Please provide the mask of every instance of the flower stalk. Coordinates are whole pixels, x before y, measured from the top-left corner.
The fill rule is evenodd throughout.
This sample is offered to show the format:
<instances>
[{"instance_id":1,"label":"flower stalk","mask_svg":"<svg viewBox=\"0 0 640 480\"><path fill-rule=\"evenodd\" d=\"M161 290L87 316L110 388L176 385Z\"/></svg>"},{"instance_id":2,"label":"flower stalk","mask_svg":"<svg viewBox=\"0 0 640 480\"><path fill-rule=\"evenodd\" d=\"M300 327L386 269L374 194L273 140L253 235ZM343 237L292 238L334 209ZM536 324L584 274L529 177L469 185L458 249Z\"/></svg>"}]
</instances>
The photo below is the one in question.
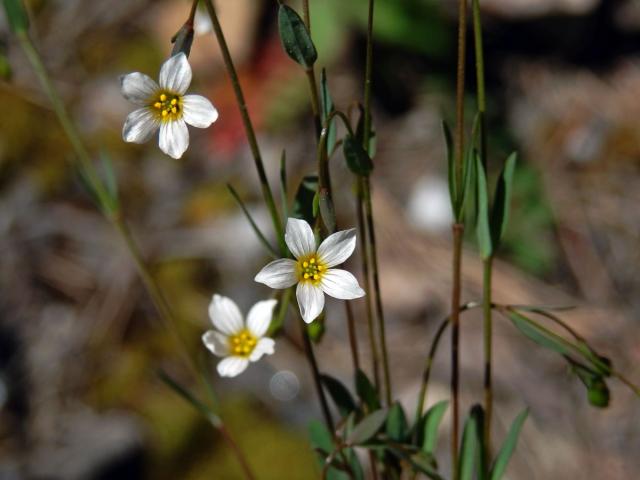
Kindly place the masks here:
<instances>
[{"instance_id":1,"label":"flower stalk","mask_svg":"<svg viewBox=\"0 0 640 480\"><path fill-rule=\"evenodd\" d=\"M308 81L311 99L312 112L314 120L314 124L316 132L316 136L319 136L322 127L321 114L320 115L321 110L319 101L317 84L314 65L312 65L304 70ZM310 15L309 0L303 0L303 15L305 24L310 36L311 34L311 20Z\"/></svg>"},{"instance_id":2,"label":"flower stalk","mask_svg":"<svg viewBox=\"0 0 640 480\"><path fill-rule=\"evenodd\" d=\"M255 132L248 110L241 85L223 32L214 6L211 0L203 0L212 22L214 32L222 54L224 63L228 74L230 78L241 116L246 135L252 154L259 178L264 199L270 214L275 232L278 240L280 251L283 256L287 254L286 245L284 241L284 230L266 174Z\"/></svg>"}]
</instances>

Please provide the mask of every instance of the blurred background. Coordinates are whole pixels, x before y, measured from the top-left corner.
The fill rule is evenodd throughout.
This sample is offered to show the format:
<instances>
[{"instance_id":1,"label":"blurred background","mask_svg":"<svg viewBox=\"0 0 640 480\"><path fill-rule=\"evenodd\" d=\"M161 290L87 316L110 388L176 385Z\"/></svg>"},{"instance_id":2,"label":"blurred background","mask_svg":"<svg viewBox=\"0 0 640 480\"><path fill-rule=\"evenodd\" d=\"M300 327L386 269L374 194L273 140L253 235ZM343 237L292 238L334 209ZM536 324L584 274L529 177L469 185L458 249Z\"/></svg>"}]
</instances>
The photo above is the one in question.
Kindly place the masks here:
<instances>
[{"instance_id":1,"label":"blurred background","mask_svg":"<svg viewBox=\"0 0 640 480\"><path fill-rule=\"evenodd\" d=\"M11 39L4 17L0 17L0 106L0 479L242 479L228 448L200 416L157 379L161 367L184 379L174 342L161 326L123 245L93 205L67 162L71 149L19 46ZM267 258L225 185L232 182L265 232L270 229L237 107L209 24L199 13L191 59L194 75L192 90L211 98L221 116L209 130L191 129L191 147L179 162L160 153L155 140L141 147L122 142L121 126L132 105L120 96L118 75L139 70L154 78L171 48L169 40L187 18L190 2L183 0L130 1L29 0L33 37L96 158L101 150L111 151L125 214L193 346L210 365L225 419L261 479L319 479L317 461L307 439L306 424L320 415L294 322L288 323L274 354L232 381L218 378L199 337L209 326L206 307L214 291L235 298L243 310L272 293L251 280ZM509 232L495 269L495 297L497 302L578 305L566 319L635 382L640 382L640 273L640 61L640 2L633 0L483 0L489 102L490 168L494 175L513 148L520 152ZM376 0L373 95L377 148L373 178L374 206L395 393L411 413L414 408L424 356L437 325L447 313L450 284L450 223L441 119L453 120L456 6L452 0ZM640 408L636 397L614 380L610 408L600 411L588 405L583 386L568 374L564 362L521 337L510 325L496 319L496 439L525 405L532 408L508 477L522 479L631 479L640 476ZM281 150L286 148L291 192L315 168L313 128L305 74L282 51L276 29L276 1L218 0L221 20L239 71L272 184L276 188ZM366 0L311 0L313 37L337 108L344 109L362 97ZM351 385L351 366L342 307L329 300L326 333L317 350L321 369ZM472 312L463 324L462 376L465 408L481 398L481 326ZM344 227L355 224L351 177L339 153L332 161L339 221ZM481 267L470 232L464 260L464 301L481 297ZM431 402L448 396L449 351L444 341L435 366ZM368 354L363 300L354 301L364 365ZM443 464L448 463L446 417L440 444ZM474 92L473 56L469 56L468 92ZM475 109L474 95L468 95L468 113ZM357 255L348 268L360 273Z\"/></svg>"}]
</instances>

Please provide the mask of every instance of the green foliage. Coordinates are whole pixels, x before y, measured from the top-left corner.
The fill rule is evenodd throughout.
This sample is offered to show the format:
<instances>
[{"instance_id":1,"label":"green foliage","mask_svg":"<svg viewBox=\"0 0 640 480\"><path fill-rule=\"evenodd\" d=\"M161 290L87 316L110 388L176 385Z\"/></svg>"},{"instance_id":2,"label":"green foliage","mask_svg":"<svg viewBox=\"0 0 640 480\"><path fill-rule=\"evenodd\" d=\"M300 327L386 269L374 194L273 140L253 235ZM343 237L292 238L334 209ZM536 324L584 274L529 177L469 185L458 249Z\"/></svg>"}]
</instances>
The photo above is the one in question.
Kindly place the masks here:
<instances>
[{"instance_id":1,"label":"green foliage","mask_svg":"<svg viewBox=\"0 0 640 480\"><path fill-rule=\"evenodd\" d=\"M3 4L8 22L11 29L14 33L26 32L29 27L29 19L23 4L22 0L3 0Z\"/></svg>"},{"instance_id":2,"label":"green foliage","mask_svg":"<svg viewBox=\"0 0 640 480\"><path fill-rule=\"evenodd\" d=\"M509 217L509 213L513 187L513 180L517 158L517 155L514 151L507 159L499 176L494 197L494 203L491 214L491 236L494 250L498 249L501 240L505 233Z\"/></svg>"},{"instance_id":3,"label":"green foliage","mask_svg":"<svg viewBox=\"0 0 640 480\"><path fill-rule=\"evenodd\" d=\"M437 403L427 410L427 411L419 422L418 435L418 444L424 452L431 454L434 453L438 437L438 432L440 424L448 407L449 402L446 399Z\"/></svg>"},{"instance_id":4,"label":"green foliage","mask_svg":"<svg viewBox=\"0 0 640 480\"><path fill-rule=\"evenodd\" d=\"M362 141L360 141L354 136L347 134L343 140L343 150L346 162L348 167L355 175L368 176L373 169L373 163L369 155L362 146Z\"/></svg>"},{"instance_id":5,"label":"green foliage","mask_svg":"<svg viewBox=\"0 0 640 480\"><path fill-rule=\"evenodd\" d=\"M505 472L511 457L515 450L522 427L530 410L526 409L518 415L513 422L506 438L491 468L489 479L492 480L501 480Z\"/></svg>"},{"instance_id":6,"label":"green foliage","mask_svg":"<svg viewBox=\"0 0 640 480\"><path fill-rule=\"evenodd\" d=\"M321 77L320 92L322 108L322 123L325 125L330 114L334 111L334 107L327 81L326 70L322 68ZM336 143L337 127L335 119L332 119L328 126L326 149L330 157L335 147Z\"/></svg>"},{"instance_id":7,"label":"green foliage","mask_svg":"<svg viewBox=\"0 0 640 480\"><path fill-rule=\"evenodd\" d=\"M321 380L325 388L326 388L339 411L342 417L346 417L357 408L354 400L348 389L338 380L328 375L325 374L321 375Z\"/></svg>"},{"instance_id":8,"label":"green foliage","mask_svg":"<svg viewBox=\"0 0 640 480\"><path fill-rule=\"evenodd\" d=\"M309 175L304 177L299 186L295 195L292 213L295 218L303 219L313 226L317 213L317 201L316 194L318 187L318 179L317 175Z\"/></svg>"},{"instance_id":9,"label":"green foliage","mask_svg":"<svg viewBox=\"0 0 640 480\"><path fill-rule=\"evenodd\" d=\"M396 402L390 408L386 422L386 432L388 437L397 442L403 442L406 438L409 429L405 413L400 403Z\"/></svg>"},{"instance_id":10,"label":"green foliage","mask_svg":"<svg viewBox=\"0 0 640 480\"><path fill-rule=\"evenodd\" d=\"M489 199L487 189L487 180L483 164L479 155L476 152L475 157L476 176L477 182L477 214L476 233L480 254L483 259L489 258L493 252L493 244L491 234L491 229L489 217Z\"/></svg>"},{"instance_id":11,"label":"green foliage","mask_svg":"<svg viewBox=\"0 0 640 480\"><path fill-rule=\"evenodd\" d=\"M355 426L353 430L347 438L347 444L352 445L359 445L363 444L372 438L382 427L384 425L387 418L387 409L379 409L366 416Z\"/></svg>"},{"instance_id":12,"label":"green foliage","mask_svg":"<svg viewBox=\"0 0 640 480\"><path fill-rule=\"evenodd\" d=\"M308 30L302 19L295 10L285 4L280 4L278 12L278 25L282 46L291 59L305 68L311 68L317 60L317 51L312 41Z\"/></svg>"},{"instance_id":13,"label":"green foliage","mask_svg":"<svg viewBox=\"0 0 640 480\"><path fill-rule=\"evenodd\" d=\"M481 447L479 435L480 435L480 426L478 422L478 415L476 412L481 411L481 407L474 406L471 413L468 417L465 423L460 450L459 465L459 476L460 480L472 480L476 465L476 460L480 451Z\"/></svg>"},{"instance_id":14,"label":"green foliage","mask_svg":"<svg viewBox=\"0 0 640 480\"><path fill-rule=\"evenodd\" d=\"M380 402L378 394L375 388L363 371L359 369L356 371L355 380L357 395L368 409L370 411L376 410L380 408Z\"/></svg>"}]
</instances>

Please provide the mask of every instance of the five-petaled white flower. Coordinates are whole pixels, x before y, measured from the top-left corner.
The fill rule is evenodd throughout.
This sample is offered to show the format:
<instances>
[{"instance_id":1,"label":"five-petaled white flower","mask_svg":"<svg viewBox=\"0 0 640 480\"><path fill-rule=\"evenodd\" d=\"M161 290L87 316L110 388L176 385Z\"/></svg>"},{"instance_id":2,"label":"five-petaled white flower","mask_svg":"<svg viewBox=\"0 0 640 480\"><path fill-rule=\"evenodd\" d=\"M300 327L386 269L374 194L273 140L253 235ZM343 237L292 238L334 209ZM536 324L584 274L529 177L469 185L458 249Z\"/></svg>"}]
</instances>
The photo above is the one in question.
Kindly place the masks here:
<instances>
[{"instance_id":1,"label":"five-petaled white flower","mask_svg":"<svg viewBox=\"0 0 640 480\"><path fill-rule=\"evenodd\" d=\"M208 128L218 117L218 113L209 100L199 95L185 95L192 78L192 72L185 53L180 53L171 57L162 65L159 76L159 85L147 75L137 72L121 76L121 88L123 96L133 103L142 107L129 114L123 127L122 137L126 142L145 143L159 130L159 146L162 151L176 159L181 157L189 146L189 133L186 124L201 128Z\"/></svg>"},{"instance_id":2,"label":"five-petaled white flower","mask_svg":"<svg viewBox=\"0 0 640 480\"><path fill-rule=\"evenodd\" d=\"M346 270L331 268L343 263L353 253L356 243L356 234L355 229L337 232L329 236L316 249L316 241L311 228L306 221L293 218L289 218L286 225L285 242L296 260L288 259L278 259L268 264L256 275L255 280L272 288L279 289L289 288L297 283L296 294L301 314L305 322L310 323L321 313L324 307L324 294L340 299L347 300L363 297L366 293L360 287L355 277Z\"/></svg>"},{"instance_id":3,"label":"five-petaled white flower","mask_svg":"<svg viewBox=\"0 0 640 480\"><path fill-rule=\"evenodd\" d=\"M274 353L274 340L264 336L271 322L273 310L277 302L276 300L267 300L256 303L250 310L247 316L246 324L240 311L235 303L229 298L218 295L214 295L209 307L209 315L215 329L207 331L202 337L204 345L214 354L224 358L217 364L217 371L223 377L235 377L244 371L248 366L250 362L256 362L265 354L269 355Z\"/></svg>"}]
</instances>

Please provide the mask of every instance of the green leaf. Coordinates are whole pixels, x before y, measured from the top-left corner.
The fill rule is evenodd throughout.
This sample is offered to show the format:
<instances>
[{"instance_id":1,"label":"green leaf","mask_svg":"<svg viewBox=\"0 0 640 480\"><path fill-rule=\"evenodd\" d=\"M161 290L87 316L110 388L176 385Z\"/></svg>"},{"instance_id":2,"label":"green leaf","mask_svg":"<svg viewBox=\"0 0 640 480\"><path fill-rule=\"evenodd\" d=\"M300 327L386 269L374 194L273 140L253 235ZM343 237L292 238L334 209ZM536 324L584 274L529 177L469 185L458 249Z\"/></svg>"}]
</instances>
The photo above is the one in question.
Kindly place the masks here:
<instances>
[{"instance_id":1,"label":"green leaf","mask_svg":"<svg viewBox=\"0 0 640 480\"><path fill-rule=\"evenodd\" d=\"M489 201L487 189L487 180L484 168L479 156L476 151L474 154L477 178L477 198L478 202L477 209L477 216L476 231L479 250L482 258L487 260L492 254L492 242L489 218Z\"/></svg>"},{"instance_id":2,"label":"green leaf","mask_svg":"<svg viewBox=\"0 0 640 480\"><path fill-rule=\"evenodd\" d=\"M472 480L473 476L476 458L479 447L479 431L476 416L472 413L466 420L460 449L459 466L459 480Z\"/></svg>"},{"instance_id":3,"label":"green leaf","mask_svg":"<svg viewBox=\"0 0 640 480\"><path fill-rule=\"evenodd\" d=\"M318 452L320 467L323 467L325 463L325 455L320 452L325 452L327 455L332 452L335 448L332 436L323 423L315 420L312 420L308 426L308 430L312 447ZM332 480L349 480L349 476L345 473L338 470L336 468L330 467L327 473L327 479Z\"/></svg>"},{"instance_id":4,"label":"green leaf","mask_svg":"<svg viewBox=\"0 0 640 480\"><path fill-rule=\"evenodd\" d=\"M303 219L312 226L316 217L314 210L314 202L317 202L316 195L318 187L318 179L317 175L310 175L304 177L298 188L294 199L293 210L293 216L296 218Z\"/></svg>"},{"instance_id":5,"label":"green leaf","mask_svg":"<svg viewBox=\"0 0 640 480\"><path fill-rule=\"evenodd\" d=\"M278 258L279 256L278 252L272 247L251 216L249 212L236 191L231 184L227 184L227 188L240 207L257 237L264 247L270 253L273 258Z\"/></svg>"},{"instance_id":6,"label":"green leaf","mask_svg":"<svg viewBox=\"0 0 640 480\"><path fill-rule=\"evenodd\" d=\"M348 167L355 175L368 176L373 169L373 164L371 159L368 154L364 149L361 143L353 136L348 134L344 137L343 144L343 150L346 162Z\"/></svg>"},{"instance_id":7,"label":"green leaf","mask_svg":"<svg viewBox=\"0 0 640 480\"><path fill-rule=\"evenodd\" d=\"M512 311L508 311L509 318L519 331L539 345L554 351L563 355L569 355L577 352L577 347L570 342L556 334L542 327L527 317L519 313Z\"/></svg>"},{"instance_id":8,"label":"green leaf","mask_svg":"<svg viewBox=\"0 0 640 480\"><path fill-rule=\"evenodd\" d=\"M278 15L278 25L281 41L284 49L291 59L307 69L312 67L317 59L317 52L311 38L308 30L302 19L295 10L284 4L280 4Z\"/></svg>"},{"instance_id":9,"label":"green leaf","mask_svg":"<svg viewBox=\"0 0 640 480\"><path fill-rule=\"evenodd\" d=\"M430 454L426 452L423 451L410 455L409 460L414 468L415 469L420 472L423 473L433 480L443 480L443 476L442 478L437 471L436 463L434 457Z\"/></svg>"},{"instance_id":10,"label":"green leaf","mask_svg":"<svg viewBox=\"0 0 640 480\"><path fill-rule=\"evenodd\" d=\"M469 199L475 198L475 193L477 189L477 173L475 159L476 150L470 147L465 154L465 158L463 172L463 190L461 193L461 198L458 203L457 207L457 211L454 211L456 221L461 223L463 220L465 211L469 211L473 213L471 216L473 222L477 222L477 209Z\"/></svg>"},{"instance_id":11,"label":"green leaf","mask_svg":"<svg viewBox=\"0 0 640 480\"><path fill-rule=\"evenodd\" d=\"M14 33L26 32L29 27L29 19L23 4L22 0L3 0L3 4L8 22L11 29Z\"/></svg>"},{"instance_id":12,"label":"green leaf","mask_svg":"<svg viewBox=\"0 0 640 480\"><path fill-rule=\"evenodd\" d=\"M321 85L320 89L322 108L322 120L324 126L330 114L335 110L328 86L326 75L326 70L322 68L321 77ZM336 119L332 119L328 125L327 142L327 151L329 156L331 155L334 149L336 143L337 127Z\"/></svg>"},{"instance_id":13,"label":"green leaf","mask_svg":"<svg viewBox=\"0 0 640 480\"><path fill-rule=\"evenodd\" d=\"M513 186L513 180L517 158L517 153L513 152L507 159L498 180L494 198L494 203L491 214L491 237L493 241L493 247L496 251L500 242L503 237L507 227Z\"/></svg>"},{"instance_id":14,"label":"green leaf","mask_svg":"<svg viewBox=\"0 0 640 480\"><path fill-rule=\"evenodd\" d=\"M437 443L439 426L446 411L449 403L447 400L443 400L432 406L424 415L421 422L421 439L419 436L419 440L422 451L430 454L434 453Z\"/></svg>"},{"instance_id":15,"label":"green leaf","mask_svg":"<svg viewBox=\"0 0 640 480\"><path fill-rule=\"evenodd\" d=\"M208 419L211 424L215 427L218 427L222 425L221 419L209 408L184 387L180 384L164 371L160 370L157 373L160 379L172 390L179 396Z\"/></svg>"},{"instance_id":16,"label":"green leaf","mask_svg":"<svg viewBox=\"0 0 640 480\"><path fill-rule=\"evenodd\" d=\"M500 449L500 450L491 468L489 479L492 480L500 480L504 474L511 457L516 447L522 427L530 410L526 409L516 417L511 426L508 434Z\"/></svg>"},{"instance_id":17,"label":"green leaf","mask_svg":"<svg viewBox=\"0 0 640 480\"><path fill-rule=\"evenodd\" d=\"M387 416L387 409L379 409L364 417L354 428L346 440L349 445L357 445L365 443L377 433L385 423Z\"/></svg>"},{"instance_id":18,"label":"green leaf","mask_svg":"<svg viewBox=\"0 0 640 480\"><path fill-rule=\"evenodd\" d=\"M391 406L386 422L386 433L391 439L397 442L403 442L407 436L408 430L408 425L405 413L400 403L396 402Z\"/></svg>"},{"instance_id":19,"label":"green leaf","mask_svg":"<svg viewBox=\"0 0 640 480\"><path fill-rule=\"evenodd\" d=\"M338 380L328 375L322 374L320 378L323 384L328 391L332 399L336 405L342 417L344 417L348 415L356 409L356 404L348 389Z\"/></svg>"},{"instance_id":20,"label":"green leaf","mask_svg":"<svg viewBox=\"0 0 640 480\"><path fill-rule=\"evenodd\" d=\"M355 381L357 395L370 411L376 410L380 408L380 402L378 394L375 388L366 375L362 370L358 369L356 372Z\"/></svg>"},{"instance_id":21,"label":"green leaf","mask_svg":"<svg viewBox=\"0 0 640 480\"><path fill-rule=\"evenodd\" d=\"M322 220L326 228L329 233L334 233L336 229L336 219L334 205L331 197L326 189L321 189L318 195L318 207L320 214Z\"/></svg>"}]
</instances>

